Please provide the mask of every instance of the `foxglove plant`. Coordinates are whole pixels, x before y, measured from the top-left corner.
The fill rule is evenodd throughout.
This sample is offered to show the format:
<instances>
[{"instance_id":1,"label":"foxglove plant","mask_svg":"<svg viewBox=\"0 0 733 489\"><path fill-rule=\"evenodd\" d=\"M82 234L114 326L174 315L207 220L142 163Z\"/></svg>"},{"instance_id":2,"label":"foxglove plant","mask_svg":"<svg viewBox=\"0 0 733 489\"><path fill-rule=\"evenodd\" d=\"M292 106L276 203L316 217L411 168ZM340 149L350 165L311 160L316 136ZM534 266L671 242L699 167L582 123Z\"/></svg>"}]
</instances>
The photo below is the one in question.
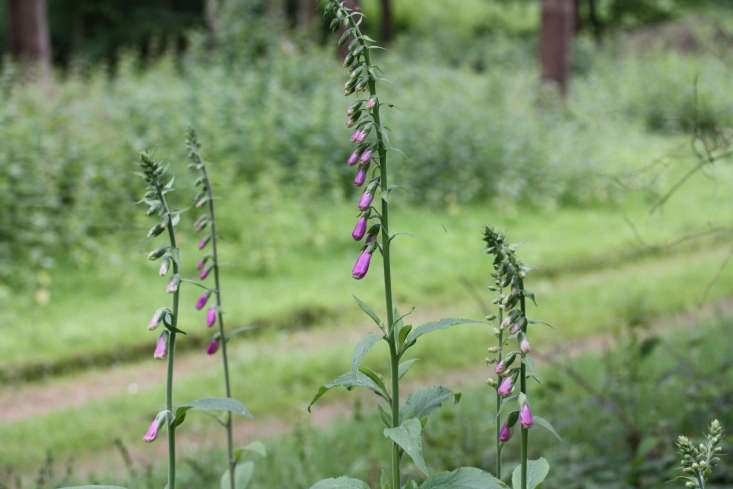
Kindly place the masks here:
<instances>
[{"instance_id":1,"label":"foxglove plant","mask_svg":"<svg viewBox=\"0 0 733 489\"><path fill-rule=\"evenodd\" d=\"M213 335L206 349L207 355L214 355L221 349L223 379L226 399L232 400L232 394L227 343L231 336L249 328L239 328L227 334L224 324L222 305L219 252L218 247L214 198L212 187L205 163L200 152L200 146L194 129L189 129L187 143L190 161L189 167L200 175L195 181L198 191L194 198L194 207L199 208L205 207L205 212L194 221L194 230L198 233L207 232L199 241L198 249L203 250L210 242L211 252L204 255L198 263L197 268L200 272L199 279L204 281L213 270L214 288L209 288L200 283L196 283L205 289L194 305L197 310L202 310L213 294L215 303L206 310L206 326L211 327L218 323L218 329ZM244 489L249 483L251 476L250 462L238 463L242 450L235 450L233 436L233 419L231 411L227 411L224 418L219 420L226 430L227 444L227 469L222 477L222 487L237 488ZM253 446L263 446L256 441L248 450ZM239 473L236 472L239 465L243 465Z\"/></svg>"},{"instance_id":2,"label":"foxglove plant","mask_svg":"<svg viewBox=\"0 0 733 489\"><path fill-rule=\"evenodd\" d=\"M543 481L549 471L549 466L543 457L533 461L528 460L528 430L535 424L545 427L559 438L551 424L546 420L533 414L527 392L527 378L532 377L538 380L531 357L528 326L542 321L528 319L526 313L526 298L534 300L534 294L524 288L524 279L529 269L516 256L516 247L507 243L503 235L487 227L484 232L487 253L493 256L493 274L494 284L490 289L498 294L493 302L498 308L497 314L486 318L491 321L496 320L494 331L497 341L497 345L489 347L490 354L486 363L493 366L493 372L497 377L489 377L488 384L494 387L496 392L496 477L502 479L502 451L505 445L511 439L513 426L519 421L521 434L520 439L520 465L513 471L512 480L514 489L531 489ZM517 349L505 353L505 348L513 342ZM503 419L502 414L513 405L517 407ZM518 380L519 393L513 393Z\"/></svg>"},{"instance_id":3,"label":"foxglove plant","mask_svg":"<svg viewBox=\"0 0 733 489\"><path fill-rule=\"evenodd\" d=\"M722 427L719 421L715 419L710 424L704 441L695 446L687 437L683 436L678 437L676 444L681 461L681 467L683 474L677 478L685 481L686 488L705 489L705 483L712 473L712 469L720 462L720 456L722 452L721 442L723 431Z\"/></svg>"},{"instance_id":4,"label":"foxglove plant","mask_svg":"<svg viewBox=\"0 0 733 489\"><path fill-rule=\"evenodd\" d=\"M379 404L379 411L385 427L383 433L390 442L391 474L382 471L381 489L418 488L416 481L408 481L406 487L402 483L400 462L405 453L429 480L422 484L432 488L481 487L488 489L506 486L488 473L472 467L431 475L423 457L422 430L429 414L449 399L458 400L458 395L441 386L427 387L411 394L404 403L400 404L400 380L408 371L415 359L400 361L422 335L471 320L449 318L415 327L404 322L409 313L400 315L393 304L390 255L390 247L395 235L390 233L389 222L390 209L387 156L387 133L381 121L380 108L387 105L377 95L378 67L372 62L371 51L377 48L373 40L361 32L363 14L347 7L340 0L328 0L324 13L332 18L331 29L344 28L339 45L347 44L347 53L344 63L351 75L344 87L345 96L356 95L356 100L347 109L347 127L353 128L351 140L358 146L345 163L358 166L354 184L358 186L367 184L358 204L359 215L351 237L359 242L367 235L352 271L352 277L358 280L366 277L374 253L379 251L382 255L386 321L382 320L372 308L356 297L357 304L378 326L381 334L369 333L356 346L350 371L321 387L311 402L309 409L330 389L341 386L349 390L355 387L365 387L373 392L383 404ZM380 374L361 364L367 353L380 340L384 341L389 351L390 388ZM362 481L346 477L321 480L311 489L363 489L369 486ZM380 207L372 205L378 194Z\"/></svg>"},{"instance_id":5,"label":"foxglove plant","mask_svg":"<svg viewBox=\"0 0 733 489\"><path fill-rule=\"evenodd\" d=\"M148 330L153 330L162 324L163 328L158 338L153 357L160 360L167 355L166 402L165 409L157 414L144 437L146 443L155 440L159 431L166 424L168 428L168 489L175 489L175 427L173 412L173 374L177 333L184 333L178 329L180 284L181 284L179 250L176 243L175 226L180 220L180 212L171 210L166 195L173 190L174 177L168 178L166 169L144 152L141 156L142 175L147 185L145 194L140 202L148 206L146 213L149 216L156 216L161 220L148 231L148 238L153 238L168 230L168 244L157 248L148 253L148 260L162 260L160 275L167 276L168 270L172 267L172 275L165 290L173 294L171 307L161 307L156 310L148 326Z\"/></svg>"}]
</instances>

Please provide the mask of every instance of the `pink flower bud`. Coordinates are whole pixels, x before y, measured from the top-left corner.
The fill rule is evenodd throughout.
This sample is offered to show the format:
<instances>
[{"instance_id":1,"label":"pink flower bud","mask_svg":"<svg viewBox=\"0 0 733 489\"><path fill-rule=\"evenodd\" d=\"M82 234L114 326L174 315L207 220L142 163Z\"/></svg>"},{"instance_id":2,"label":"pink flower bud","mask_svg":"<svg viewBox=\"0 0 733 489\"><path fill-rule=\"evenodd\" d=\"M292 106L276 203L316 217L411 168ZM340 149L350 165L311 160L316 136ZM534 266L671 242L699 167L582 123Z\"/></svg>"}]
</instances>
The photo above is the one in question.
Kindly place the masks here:
<instances>
[{"instance_id":1,"label":"pink flower bud","mask_svg":"<svg viewBox=\"0 0 733 489\"><path fill-rule=\"evenodd\" d=\"M356 129L352 134L351 139L353 142L357 142L359 137L361 133L361 131L360 129Z\"/></svg>"},{"instance_id":2,"label":"pink flower bud","mask_svg":"<svg viewBox=\"0 0 733 489\"><path fill-rule=\"evenodd\" d=\"M362 167L357 172L354 179L354 185L358 187L359 187L364 184L366 177L366 169Z\"/></svg>"},{"instance_id":3,"label":"pink flower bud","mask_svg":"<svg viewBox=\"0 0 733 489\"><path fill-rule=\"evenodd\" d=\"M160 317L156 311L151 319L147 327L148 330L152 330L156 329L160 322Z\"/></svg>"},{"instance_id":4,"label":"pink flower bud","mask_svg":"<svg viewBox=\"0 0 733 489\"><path fill-rule=\"evenodd\" d=\"M524 428L530 428L533 424L533 417L529 406L526 402L520 410L519 418L521 426Z\"/></svg>"},{"instance_id":5,"label":"pink flower bud","mask_svg":"<svg viewBox=\"0 0 733 489\"><path fill-rule=\"evenodd\" d=\"M373 195L368 192L364 192L362 196L358 205L358 208L363 211L369 209L370 206L373 199Z\"/></svg>"},{"instance_id":6,"label":"pink flower bud","mask_svg":"<svg viewBox=\"0 0 733 489\"><path fill-rule=\"evenodd\" d=\"M349 165L353 165L358 161L359 157L359 155L357 151L354 151L348 159L347 162Z\"/></svg>"},{"instance_id":7,"label":"pink flower bud","mask_svg":"<svg viewBox=\"0 0 733 489\"><path fill-rule=\"evenodd\" d=\"M165 357L167 350L167 333L164 333L160 335L156 344L156 349L155 347L153 358L156 359L160 359Z\"/></svg>"},{"instance_id":8,"label":"pink flower bud","mask_svg":"<svg viewBox=\"0 0 733 489\"><path fill-rule=\"evenodd\" d=\"M509 330L509 332L512 334L516 333L518 331L519 327L518 323L513 323Z\"/></svg>"},{"instance_id":9,"label":"pink flower bud","mask_svg":"<svg viewBox=\"0 0 733 489\"><path fill-rule=\"evenodd\" d=\"M512 434L511 430L506 423L505 423L501 429L500 431L499 438L500 441L505 443L506 442L510 439Z\"/></svg>"},{"instance_id":10,"label":"pink flower bud","mask_svg":"<svg viewBox=\"0 0 733 489\"><path fill-rule=\"evenodd\" d=\"M209 294L207 293L203 293L198 299L196 302L195 307L197 310L201 310L206 304L208 300L209 296Z\"/></svg>"},{"instance_id":11,"label":"pink flower bud","mask_svg":"<svg viewBox=\"0 0 733 489\"><path fill-rule=\"evenodd\" d=\"M497 391L498 394L503 397L506 397L510 395L513 389L513 385L512 382L511 377L506 377L501 383Z\"/></svg>"},{"instance_id":12,"label":"pink flower bud","mask_svg":"<svg viewBox=\"0 0 733 489\"><path fill-rule=\"evenodd\" d=\"M168 271L169 267L169 262L168 260L164 260L161 264L161 265L159 269L159 275L162 276L166 275Z\"/></svg>"},{"instance_id":13,"label":"pink flower bud","mask_svg":"<svg viewBox=\"0 0 733 489\"><path fill-rule=\"evenodd\" d=\"M205 259L202 258L197 264L196 267L197 270L201 270L203 267L205 263Z\"/></svg>"},{"instance_id":14,"label":"pink flower bud","mask_svg":"<svg viewBox=\"0 0 733 489\"><path fill-rule=\"evenodd\" d=\"M502 320L501 327L503 328L507 327L510 323L511 321L510 317L507 317Z\"/></svg>"},{"instance_id":15,"label":"pink flower bud","mask_svg":"<svg viewBox=\"0 0 733 489\"><path fill-rule=\"evenodd\" d=\"M207 326L210 327L214 325L216 321L216 309L214 308L210 308L207 312L207 318L206 323L207 321Z\"/></svg>"},{"instance_id":16,"label":"pink flower bud","mask_svg":"<svg viewBox=\"0 0 733 489\"><path fill-rule=\"evenodd\" d=\"M524 353L526 353L530 351L531 349L531 347L529 342L525 337L520 343L520 350Z\"/></svg>"},{"instance_id":17,"label":"pink flower bud","mask_svg":"<svg viewBox=\"0 0 733 489\"><path fill-rule=\"evenodd\" d=\"M367 238L365 242L367 245L375 241L376 241L376 234L371 234L367 236Z\"/></svg>"},{"instance_id":18,"label":"pink flower bud","mask_svg":"<svg viewBox=\"0 0 733 489\"><path fill-rule=\"evenodd\" d=\"M348 107L346 113L347 116L351 116L354 112L354 110L352 107Z\"/></svg>"},{"instance_id":19,"label":"pink flower bud","mask_svg":"<svg viewBox=\"0 0 733 489\"><path fill-rule=\"evenodd\" d=\"M173 293L177 291L178 289L178 280L174 277L168 282L167 287L166 289L168 293Z\"/></svg>"},{"instance_id":20,"label":"pink flower bud","mask_svg":"<svg viewBox=\"0 0 733 489\"><path fill-rule=\"evenodd\" d=\"M360 216L357 222L352 233L352 236L354 240L358 241L362 239L366 231L367 222L367 218L364 216Z\"/></svg>"},{"instance_id":21,"label":"pink flower bud","mask_svg":"<svg viewBox=\"0 0 733 489\"><path fill-rule=\"evenodd\" d=\"M366 103L366 107L369 108L371 108L375 106L375 100L374 98L370 98Z\"/></svg>"},{"instance_id":22,"label":"pink flower bud","mask_svg":"<svg viewBox=\"0 0 733 489\"><path fill-rule=\"evenodd\" d=\"M372 154L372 150L368 148L361 154L360 161L364 163L368 162L371 158Z\"/></svg>"},{"instance_id":23,"label":"pink flower bud","mask_svg":"<svg viewBox=\"0 0 733 489\"><path fill-rule=\"evenodd\" d=\"M204 248L208 242L209 240L209 238L208 237L200 240L198 244L198 249L200 250Z\"/></svg>"},{"instance_id":24,"label":"pink flower bud","mask_svg":"<svg viewBox=\"0 0 733 489\"><path fill-rule=\"evenodd\" d=\"M214 337L210 342L207 348L206 352L208 355L212 355L216 353L218 351L220 344L218 337Z\"/></svg>"},{"instance_id":25,"label":"pink flower bud","mask_svg":"<svg viewBox=\"0 0 733 489\"><path fill-rule=\"evenodd\" d=\"M159 421L157 417L155 418L151 424L149 428L143 438L145 442L151 442L155 440L157 436L159 428Z\"/></svg>"},{"instance_id":26,"label":"pink flower bud","mask_svg":"<svg viewBox=\"0 0 733 489\"><path fill-rule=\"evenodd\" d=\"M346 122L346 127L349 128L353 127L354 123L354 121L353 120L349 118Z\"/></svg>"},{"instance_id":27,"label":"pink flower bud","mask_svg":"<svg viewBox=\"0 0 733 489\"><path fill-rule=\"evenodd\" d=\"M365 249L360 255L357 260L352 270L352 277L358 280L362 278L367 274L369 267L371 257L371 253Z\"/></svg>"},{"instance_id":28,"label":"pink flower bud","mask_svg":"<svg viewBox=\"0 0 733 489\"><path fill-rule=\"evenodd\" d=\"M368 134L364 131L359 131L359 134L357 135L356 142L358 143L362 143L365 139L367 135Z\"/></svg>"},{"instance_id":29,"label":"pink flower bud","mask_svg":"<svg viewBox=\"0 0 733 489\"><path fill-rule=\"evenodd\" d=\"M196 232L200 232L202 228L201 227L201 218L197 218L194 222L193 224Z\"/></svg>"},{"instance_id":30,"label":"pink flower bud","mask_svg":"<svg viewBox=\"0 0 733 489\"><path fill-rule=\"evenodd\" d=\"M506 367L503 361L500 361L495 367L495 373L500 374L504 372L506 368Z\"/></svg>"},{"instance_id":31,"label":"pink flower bud","mask_svg":"<svg viewBox=\"0 0 733 489\"><path fill-rule=\"evenodd\" d=\"M202 280L206 279L211 269L211 267L207 267L202 270L199 276L199 279Z\"/></svg>"}]
</instances>

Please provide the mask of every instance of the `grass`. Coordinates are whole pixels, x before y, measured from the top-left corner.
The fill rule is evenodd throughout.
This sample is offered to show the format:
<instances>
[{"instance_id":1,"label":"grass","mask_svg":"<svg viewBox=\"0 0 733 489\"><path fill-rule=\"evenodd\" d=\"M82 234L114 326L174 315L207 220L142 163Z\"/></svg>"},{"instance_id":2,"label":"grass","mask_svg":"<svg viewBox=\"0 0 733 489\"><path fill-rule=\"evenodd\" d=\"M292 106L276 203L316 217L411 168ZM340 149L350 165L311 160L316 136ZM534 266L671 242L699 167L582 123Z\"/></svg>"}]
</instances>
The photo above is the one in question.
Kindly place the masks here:
<instances>
[{"instance_id":1,"label":"grass","mask_svg":"<svg viewBox=\"0 0 733 489\"><path fill-rule=\"evenodd\" d=\"M612 399L631 403L626 408L633 413L642 437L652 449L639 460L628 450L625 427L599 402L558 368L540 364L541 385L530 384L533 410L552 422L565 439L561 444L539 428L531 430L532 458L541 455L549 458L553 467L548 483L552 487L583 488L592 485L612 489L629 487L629 478L638 475L646 488L662 487L676 474L672 443L678 433L698 434L712 417L717 416L725 426L731 426L730 391L731 371L724 368L731 346L731 336L726 333L733 319L728 317L694 324L679 325L662 335L661 342L641 355L640 343L623 334L616 349L607 354L587 353L571 361L574 368ZM254 487L281 488L306 488L320 478L345 474L376 483L386 452L380 423L371 405L356 403L353 418L335 418L326 429L313 429L307 419L299 418L292 432L267 441L268 457L258 460ZM491 417L493 402L485 387L475 379L458 386L464 394L457 407L445 406L432 417L426 428L425 452L428 463L434 470L443 470L462 465L472 465L492 469ZM183 445L181 453L182 479L193 487L210 487L219 478L221 454L216 450L202 450L200 445ZM108 470L99 461L90 480L110 483L125 479L125 486L135 489L160 486L164 471L159 467L145 477L147 461L134 466L135 477ZM729 458L724 458L711 487L726 487L730 483ZM518 447L514 438L505 451L506 465L510 470L517 462ZM464 355L475 364L480 361L481 353L472 349ZM633 385L612 385L630 375L636 379ZM406 462L406 474L419 479L419 472ZM678 361L671 352L684 352L689 364ZM535 342L535 348L545 349L548 339ZM127 441L134 453L139 441ZM212 442L211 436L199 438L200 443ZM452 336L444 334L437 339L442 343ZM54 452L57 460L63 460L62 452ZM144 460L152 461L149 448ZM699 370L693 376L690 369Z\"/></svg>"}]
</instances>

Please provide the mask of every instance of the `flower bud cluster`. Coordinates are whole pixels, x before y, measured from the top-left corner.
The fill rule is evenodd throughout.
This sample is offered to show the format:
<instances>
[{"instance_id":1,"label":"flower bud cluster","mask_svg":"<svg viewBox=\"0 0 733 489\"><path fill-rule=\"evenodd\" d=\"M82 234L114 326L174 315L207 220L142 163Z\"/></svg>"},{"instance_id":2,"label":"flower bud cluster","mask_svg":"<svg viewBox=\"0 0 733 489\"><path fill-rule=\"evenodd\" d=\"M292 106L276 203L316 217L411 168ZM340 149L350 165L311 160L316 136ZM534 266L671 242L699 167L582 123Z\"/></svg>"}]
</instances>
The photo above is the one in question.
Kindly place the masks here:
<instances>
[{"instance_id":1,"label":"flower bud cluster","mask_svg":"<svg viewBox=\"0 0 733 489\"><path fill-rule=\"evenodd\" d=\"M704 483L709 478L712 473L712 469L720 462L720 455L722 451L721 442L723 431L722 426L716 418L710 424L704 441L696 446L685 436L679 436L676 442L677 449L681 459L682 479L686 480L686 487L701 489L705 487Z\"/></svg>"}]
</instances>

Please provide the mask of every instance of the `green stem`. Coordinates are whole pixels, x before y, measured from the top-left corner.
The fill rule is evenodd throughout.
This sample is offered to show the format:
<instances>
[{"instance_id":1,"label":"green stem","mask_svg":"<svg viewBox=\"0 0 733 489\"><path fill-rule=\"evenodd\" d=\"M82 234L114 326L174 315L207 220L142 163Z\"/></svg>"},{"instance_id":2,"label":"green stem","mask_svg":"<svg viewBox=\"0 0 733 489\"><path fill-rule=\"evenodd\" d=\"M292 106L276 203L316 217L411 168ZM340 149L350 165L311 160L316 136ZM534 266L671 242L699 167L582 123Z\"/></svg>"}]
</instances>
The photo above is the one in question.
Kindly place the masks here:
<instances>
[{"instance_id":1,"label":"green stem","mask_svg":"<svg viewBox=\"0 0 733 489\"><path fill-rule=\"evenodd\" d=\"M195 147L193 150L200 165L205 182L208 198L208 202L212 241L212 248L216 301L218 316L218 322L222 356L226 397L231 398L231 388L228 357L227 350L227 339L225 335L225 331L223 319L223 313L221 309L221 293L218 254L215 212L213 194L207 171L202 159ZM230 489L235 489L235 477L236 465L233 452L233 420L231 412L227 411L225 421L225 427L227 434L227 448L228 466L230 485Z\"/></svg>"},{"instance_id":2,"label":"green stem","mask_svg":"<svg viewBox=\"0 0 733 489\"><path fill-rule=\"evenodd\" d=\"M175 477L176 473L175 462L175 428L172 423L174 419L173 408L173 382L175 349L176 333L179 311L180 283L173 295L172 327L169 332L166 385L166 408L169 414L168 423L168 489L175 489ZM172 252L177 249L175 234L169 206L166 198L159 185L156 185L160 200L162 202L167 220L167 227ZM176 259L172 260L174 276L179 273L179 267Z\"/></svg>"},{"instance_id":3,"label":"green stem","mask_svg":"<svg viewBox=\"0 0 733 489\"><path fill-rule=\"evenodd\" d=\"M496 465L496 477L501 480L501 462L502 442L500 441L501 425L501 416L500 412L502 403L502 399L498 392L498 385L496 388L496 450L497 454ZM498 340L498 362L502 361L503 335L503 329L500 327L503 320L503 311L501 307L499 307L498 316L499 331Z\"/></svg>"},{"instance_id":4,"label":"green stem","mask_svg":"<svg viewBox=\"0 0 733 489\"><path fill-rule=\"evenodd\" d=\"M521 427L521 489L527 489L528 435L528 428ZM520 278L519 285L519 289L521 294L520 299L521 316L522 320L521 324L522 332L526 334L527 325L526 316L526 306L525 302L523 280ZM523 356L520 368L520 391L526 395L526 368Z\"/></svg>"}]
</instances>

